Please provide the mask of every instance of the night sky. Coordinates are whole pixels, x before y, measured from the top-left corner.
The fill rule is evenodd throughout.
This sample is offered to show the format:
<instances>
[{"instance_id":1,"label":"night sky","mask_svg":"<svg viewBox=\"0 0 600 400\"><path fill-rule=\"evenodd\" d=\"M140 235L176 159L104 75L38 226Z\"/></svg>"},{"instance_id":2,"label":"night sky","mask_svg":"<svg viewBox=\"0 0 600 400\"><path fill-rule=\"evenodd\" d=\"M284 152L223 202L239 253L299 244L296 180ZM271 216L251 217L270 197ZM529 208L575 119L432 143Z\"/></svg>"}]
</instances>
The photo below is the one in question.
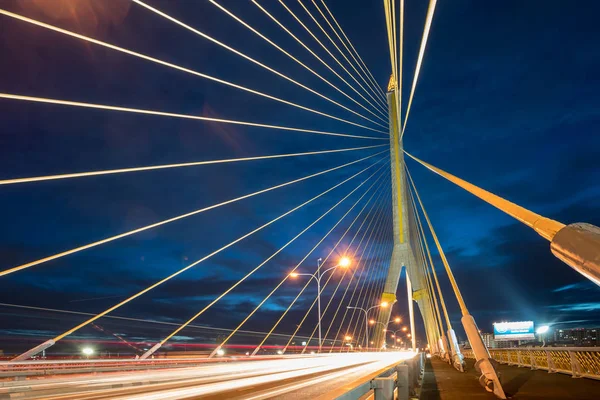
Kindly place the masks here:
<instances>
[{"instance_id":1,"label":"night sky","mask_svg":"<svg viewBox=\"0 0 600 400\"><path fill-rule=\"evenodd\" d=\"M0 92L182 113L376 137L369 140L33 103L0 99L0 179L70 172L381 145L385 147L323 155L184 168L0 187L0 268L5 269L68 249L382 152L374 157L339 170L0 278L0 302L97 313L328 189L377 161L381 162L322 197L118 310L115 315L173 322L183 322L289 241L381 167L375 175L308 231L195 322L200 325L233 329L344 215L357 204L298 270L313 273L317 258L326 256L353 220L359 218L332 255L331 264L342 254L360 252L358 227L368 213L378 229L357 268L363 276L367 264L383 270L391 253L390 199L387 136L317 115L0 15ZM596 20L600 7L596 1L438 1L425 59L403 142L409 153L545 216L565 223L584 222L600 225L600 102L600 30ZM494 320L530 320L562 327L600 326L600 289L550 254L549 243L528 228L408 159L408 164L470 310L483 331L491 331ZM379 128L127 0L51 0L2 0L1 8L127 48L356 122ZM355 110L365 112L207 1L169 1L147 0L149 4ZM329 0L329 6L383 89L387 86L390 68L382 1ZM72 326L84 318L4 306L0 308L0 334L7 347L28 337L38 343ZM223 5L345 91L353 92L250 2L222 0ZM404 100L408 97L426 12L426 2L408 0L405 13ZM305 283L289 280L243 328L266 332ZM276 1L259 2L344 76L336 64ZM169 331L152 324L97 322L132 338L158 340ZM276 332L292 333L317 291L312 284ZM454 325L461 337L460 313L436 251L434 257ZM285 2L326 43L326 39L295 0ZM393 315L408 316L403 277ZM107 338L90 326L72 338ZM314 311L299 334L309 336L316 322ZM190 341L205 340L189 329Z\"/></svg>"}]
</instances>

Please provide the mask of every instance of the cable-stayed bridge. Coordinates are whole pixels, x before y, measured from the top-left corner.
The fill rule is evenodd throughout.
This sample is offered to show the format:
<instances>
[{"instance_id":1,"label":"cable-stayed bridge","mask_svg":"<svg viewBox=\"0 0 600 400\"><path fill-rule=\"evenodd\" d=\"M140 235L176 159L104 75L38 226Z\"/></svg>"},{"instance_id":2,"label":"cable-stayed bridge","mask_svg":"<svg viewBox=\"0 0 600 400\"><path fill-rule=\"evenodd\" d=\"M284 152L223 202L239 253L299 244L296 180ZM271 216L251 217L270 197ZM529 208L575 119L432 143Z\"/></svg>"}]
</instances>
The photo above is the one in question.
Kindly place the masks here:
<instances>
[{"instance_id":1,"label":"cable-stayed bridge","mask_svg":"<svg viewBox=\"0 0 600 400\"><path fill-rule=\"evenodd\" d=\"M350 38L361 33L347 32L333 5L322 0L225 2L213 0L179 7L157 1L124 0L117 6L91 0L77 3L64 0L67 19L48 2L8 2L0 7L2 25L42 44L53 64L65 63L64 69L85 53L96 67L106 61L109 77L117 78L122 61L176 82L187 95L183 111L167 105L173 96L166 87L159 98L136 97L133 88L121 97L127 101L111 102L103 86L97 99L89 89L81 96L71 82L54 81L37 92L30 82L11 82L0 94L0 104L8 110L26 108L33 125L55 111L63 124L89 119L92 124L120 124L135 130L137 125L166 129L187 157L181 159L148 150L150 161L98 168L94 142L81 149L63 138L69 154L88 167L2 177L0 191L40 190L56 202L70 204L66 194L82 191L95 198L82 213L85 227L44 233L52 237L53 249L19 254L0 270L0 279L50 279L46 273L68 282L71 273L122 286L119 294L73 300L73 309L6 303L1 306L16 313L33 313L38 317L3 329L39 331L32 339L5 342L7 360L1 364L2 395L26 398L361 398L372 395L377 399L423 395L442 373L458 383L475 375L478 388L450 387L436 398L470 398L485 390L505 399L499 362L537 369L537 380L543 370L594 379L600 378L600 353L594 349L529 349L490 355L462 292L470 291L457 280L411 172L422 167L501 211L537 233L554 256L596 285L600 284L600 228L584 222L566 224L544 216L479 187L405 151L403 138L412 131L410 118L438 1L429 0L413 66L405 66L405 1L383 0L383 8L390 72L383 78L372 73ZM142 262L163 241L185 241L192 248L178 266L123 268L122 275L79 267L90 252L97 261L105 251L136 253ZM100 229L86 224L99 197L108 203L127 203L130 188L160 182L179 193L139 191L158 211L124 224L102 221ZM114 32L130 19L151 19L159 32L177 32L171 45L154 52L148 43L132 43ZM180 47L182 37L190 54L196 41L210 48L200 63L179 60L168 51ZM451 317L456 298L469 349L460 346ZM185 306L176 318L160 311L181 293ZM196 100L217 91L227 93L198 110ZM121 150L132 153L153 145L133 140ZM157 307L154 320L134 314L150 304ZM209 33L216 23L236 33L216 37ZM100 309L76 311L80 301L102 305ZM184 193L195 198L184 207L176 200ZM102 22L111 21L108 32L93 32ZM260 250L251 255L246 243L259 243ZM199 129L203 135L187 136L189 129ZM583 384L599 390L597 382L585 380ZM180 281L195 273L193 284ZM185 175L178 189L175 174ZM237 312L218 311L225 304ZM97 337L95 349L85 345ZM136 72L123 79L138 80ZM203 242L189 242L192 234ZM83 345L83 355L72 352Z\"/></svg>"}]
</instances>

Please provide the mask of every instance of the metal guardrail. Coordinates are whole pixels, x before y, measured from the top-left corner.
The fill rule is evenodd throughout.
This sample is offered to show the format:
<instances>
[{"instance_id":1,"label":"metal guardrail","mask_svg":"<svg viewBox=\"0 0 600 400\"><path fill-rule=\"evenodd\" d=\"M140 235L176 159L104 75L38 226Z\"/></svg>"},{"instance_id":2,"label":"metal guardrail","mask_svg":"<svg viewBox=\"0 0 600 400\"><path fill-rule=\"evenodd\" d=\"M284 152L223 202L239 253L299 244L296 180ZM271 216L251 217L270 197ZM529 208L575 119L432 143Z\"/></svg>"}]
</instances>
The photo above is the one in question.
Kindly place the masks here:
<instances>
[{"instance_id":1,"label":"metal guardrail","mask_svg":"<svg viewBox=\"0 0 600 400\"><path fill-rule=\"evenodd\" d=\"M542 347L529 348L489 349L490 354L494 360L500 363L522 367L529 367L534 370L537 369L546 370L550 373L562 373L571 375L575 378L583 377L600 380L600 348L564 347L566 348ZM463 349L464 356L468 358L475 358L471 349Z\"/></svg>"},{"instance_id":2,"label":"metal guardrail","mask_svg":"<svg viewBox=\"0 0 600 400\"><path fill-rule=\"evenodd\" d=\"M349 384L319 396L316 400L356 400L364 398L365 394L374 394L373 400L408 400L415 394L423 376L425 363L425 353L419 353L414 358L400 362L399 364L387 367L374 373Z\"/></svg>"}]
</instances>

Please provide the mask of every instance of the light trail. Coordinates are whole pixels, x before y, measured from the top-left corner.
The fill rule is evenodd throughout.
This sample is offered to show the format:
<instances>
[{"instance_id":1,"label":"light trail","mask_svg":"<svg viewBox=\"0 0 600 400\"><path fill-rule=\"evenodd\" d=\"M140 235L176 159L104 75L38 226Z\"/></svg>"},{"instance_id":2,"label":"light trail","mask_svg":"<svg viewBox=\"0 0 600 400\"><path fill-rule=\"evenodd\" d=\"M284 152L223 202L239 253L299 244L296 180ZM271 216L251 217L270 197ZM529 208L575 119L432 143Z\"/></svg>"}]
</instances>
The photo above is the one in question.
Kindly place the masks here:
<instances>
[{"instance_id":1,"label":"light trail","mask_svg":"<svg viewBox=\"0 0 600 400\"><path fill-rule=\"evenodd\" d=\"M285 244L274 253L248 273L228 289L212 301L192 317L168 335L144 355L144 358L151 354L178 333L195 320L243 282L261 268L269 261L282 251L299 237L307 231L319 221L327 215L365 183L371 177L369 177L338 202ZM375 165L374 163L361 171L341 182L324 192L291 210L274 220L275 221L293 212L338 187L366 171ZM383 158L376 163L385 159Z\"/></svg>"},{"instance_id":2,"label":"light trail","mask_svg":"<svg viewBox=\"0 0 600 400\"><path fill-rule=\"evenodd\" d=\"M296 183L346 167L376 156L384 152L380 152L370 156L336 167L281 184L272 187L248 194L187 213L138 228L116 235L59 253L14 267L6 270L0 271L0 277L25 269L53 260L91 248L129 236L150 229L173 222L207 211L229 204L283 187Z\"/></svg>"},{"instance_id":3,"label":"light trail","mask_svg":"<svg viewBox=\"0 0 600 400\"><path fill-rule=\"evenodd\" d=\"M318 195L257 228L249 232L235 240L223 246L204 257L164 278L113 306L74 327L50 340L42 344L43 345L50 343L50 346L65 337L73 333L92 322L115 310L175 277L237 243L281 219L331 191L368 169L384 158L373 164L347 179L330 188ZM30 352L26 352L14 360L18 360ZM38 346L30 351L39 348Z\"/></svg>"},{"instance_id":4,"label":"light trail","mask_svg":"<svg viewBox=\"0 0 600 400\"><path fill-rule=\"evenodd\" d=\"M33 380L4 382L0 390L0 395L49 400L79 400L93 398L101 398L119 400L164 400L212 396L226 398L264 399L270 397L286 398L287 392L291 398L304 399L313 399L320 394L343 387L375 372L390 368L416 356L411 352L372 353L341 354L295 357L286 356L275 359L267 359L242 362L226 358L227 362L212 362L197 366L155 370L141 370L107 374L96 374L90 373L65 377L47 376Z\"/></svg>"},{"instance_id":5,"label":"light trail","mask_svg":"<svg viewBox=\"0 0 600 400\"><path fill-rule=\"evenodd\" d=\"M153 7L152 7L140 0L131 0L135 3L172 22L214 43L243 58L292 83L347 111L367 120L372 123L384 128L387 128L385 126L345 106L334 100L286 75L275 69L239 51L208 35L173 17ZM211 0L212 4L216 2Z\"/></svg>"},{"instance_id":6,"label":"light trail","mask_svg":"<svg viewBox=\"0 0 600 400\"><path fill-rule=\"evenodd\" d=\"M274 125L256 123L244 121L224 119L177 113L165 112L153 110L124 107L74 101L31 96L22 95L7 93L0 93L0 98L23 101L80 107L85 108L106 110L168 117L197 120L246 126L289 131L293 131L323 135L375 140L390 140L385 138L347 134L323 131Z\"/></svg>"},{"instance_id":7,"label":"light trail","mask_svg":"<svg viewBox=\"0 0 600 400\"><path fill-rule=\"evenodd\" d=\"M279 26L283 30L304 48L315 58L322 63L325 67L350 88L359 96L378 112L382 115L386 117L386 113L382 109L381 105L375 101L375 105L369 100L363 96L364 95L353 86L335 70L326 62L320 57L308 46L294 34L274 16L270 13L261 5L255 0L252 0L252 3L257 7Z\"/></svg>"},{"instance_id":8,"label":"light trail","mask_svg":"<svg viewBox=\"0 0 600 400\"><path fill-rule=\"evenodd\" d=\"M25 22L38 26L95 44L158 64L212 81L227 86L288 105L332 119L379 133L386 134L386 132L382 131L338 117L274 96L237 84L221 79L184 67L137 52L130 50L79 34L17 14L8 11L0 8L0 14Z\"/></svg>"},{"instance_id":9,"label":"light trail","mask_svg":"<svg viewBox=\"0 0 600 400\"><path fill-rule=\"evenodd\" d=\"M0 185L6 185L26 183L43 181L68 179L95 176L146 171L175 168L231 163L283 158L336 153L363 150L387 146L387 144L349 148L317 151L271 155L227 159L202 161L181 163L156 165L152 166L136 167L116 169L92 171L53 175L19 178L0 180Z\"/></svg>"},{"instance_id":10,"label":"light trail","mask_svg":"<svg viewBox=\"0 0 600 400\"><path fill-rule=\"evenodd\" d=\"M423 59L432 22L437 0L430 0L427 13L426 20L421 41L419 52L411 89L410 93L405 117L401 132L400 139L403 137L412 103L418 80Z\"/></svg>"}]
</instances>

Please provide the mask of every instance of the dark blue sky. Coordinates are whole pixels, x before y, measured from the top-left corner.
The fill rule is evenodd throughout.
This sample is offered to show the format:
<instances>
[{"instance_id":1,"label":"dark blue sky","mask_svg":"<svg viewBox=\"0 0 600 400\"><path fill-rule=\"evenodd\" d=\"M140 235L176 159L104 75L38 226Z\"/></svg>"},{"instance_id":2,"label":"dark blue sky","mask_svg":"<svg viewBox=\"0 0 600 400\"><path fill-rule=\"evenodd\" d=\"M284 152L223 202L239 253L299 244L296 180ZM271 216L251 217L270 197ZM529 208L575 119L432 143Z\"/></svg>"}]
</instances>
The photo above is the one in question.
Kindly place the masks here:
<instances>
[{"instance_id":1,"label":"dark blue sky","mask_svg":"<svg viewBox=\"0 0 600 400\"><path fill-rule=\"evenodd\" d=\"M600 30L594 20L600 9L595 1L483 2L439 1L405 137L405 149L422 159L548 217L567 223L583 221L600 225L600 116L598 102L600 87ZM0 260L4 269L54 253L374 154L380 149L279 160L270 160L1 187ZM386 141L347 138L1 100L0 169L2 178L168 163L386 144ZM374 133L18 21L0 15L0 92L159 110L380 137ZM549 244L529 229L409 160L409 165L469 307L482 329L489 332L493 321L531 319L539 323L559 323L563 326L600 326L599 289L550 255ZM369 161L1 278L0 302L96 312L201 257L369 166ZM355 121L360 119L126 0L112 1L110 10L100 1L57 1L22 0L1 2L5 9ZM362 182L378 166L118 311L114 314L175 321L185 320L274 252ZM180 2L148 0L148 3L354 109L360 109L206 1ZM196 323L233 328L359 199L371 180ZM327 3L382 87L389 78L389 59L382 3L332 0ZM336 84L344 85L249 2L222 1L226 7ZM405 89L409 89L426 11L424 2L406 2ZM303 284L290 282L248 324L249 329L268 330ZM3 307L2 327L14 334L30 328L43 337L77 322L15 318ZM318 257L327 254L368 199L370 192L300 268L312 271ZM325 59L326 55L277 2L260 2ZM390 251L391 227L386 219L380 220L383 231L370 257L382 268ZM316 292L313 287L281 326L281 332L292 332ZM459 311L448 284L443 285L455 325L459 325ZM304 20L309 21L296 1L285 2ZM379 205L389 211L389 193L384 191ZM402 288L397 313L407 315ZM342 250L348 247L356 226L340 244ZM310 335L315 318L300 331ZM149 331L146 336L157 338L165 332Z\"/></svg>"}]
</instances>

